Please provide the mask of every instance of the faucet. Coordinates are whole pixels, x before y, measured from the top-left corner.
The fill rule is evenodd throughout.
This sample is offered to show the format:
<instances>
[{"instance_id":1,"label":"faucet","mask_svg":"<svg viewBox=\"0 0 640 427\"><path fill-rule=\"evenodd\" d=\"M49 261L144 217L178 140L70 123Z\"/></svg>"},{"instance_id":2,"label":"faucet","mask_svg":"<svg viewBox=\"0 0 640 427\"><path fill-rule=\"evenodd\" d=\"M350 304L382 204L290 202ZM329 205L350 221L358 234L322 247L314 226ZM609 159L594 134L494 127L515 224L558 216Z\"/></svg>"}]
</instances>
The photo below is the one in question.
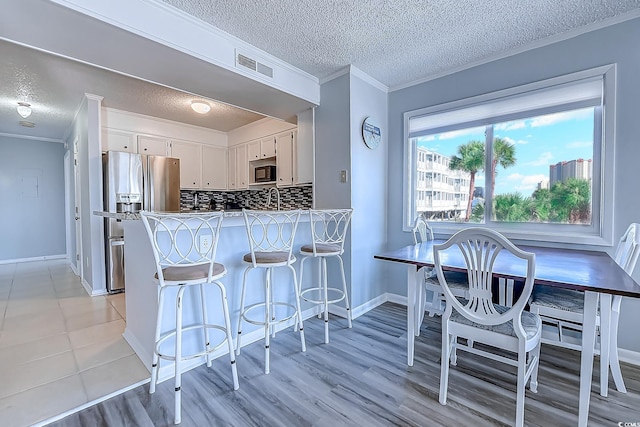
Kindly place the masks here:
<instances>
[{"instance_id":1,"label":"faucet","mask_svg":"<svg viewBox=\"0 0 640 427\"><path fill-rule=\"evenodd\" d=\"M277 198L277 209L279 212L280 208L280 195L279 190L275 187L271 187L268 192L268 196L266 206L267 210L270 207L271 203L272 193L276 192L275 193Z\"/></svg>"},{"instance_id":2,"label":"faucet","mask_svg":"<svg viewBox=\"0 0 640 427\"><path fill-rule=\"evenodd\" d=\"M194 194L194 203L193 210L198 210L200 209L199 202L198 198L199 194L200 193L196 192Z\"/></svg>"}]
</instances>

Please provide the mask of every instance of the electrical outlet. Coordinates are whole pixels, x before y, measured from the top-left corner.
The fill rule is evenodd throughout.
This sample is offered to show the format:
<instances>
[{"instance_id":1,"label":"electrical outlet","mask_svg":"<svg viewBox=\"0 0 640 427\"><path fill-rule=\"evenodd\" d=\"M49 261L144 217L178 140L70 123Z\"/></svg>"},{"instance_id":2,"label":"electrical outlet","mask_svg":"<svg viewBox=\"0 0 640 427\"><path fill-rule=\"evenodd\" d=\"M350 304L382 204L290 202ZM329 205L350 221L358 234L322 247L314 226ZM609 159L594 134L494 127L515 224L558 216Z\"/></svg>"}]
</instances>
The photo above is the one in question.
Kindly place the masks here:
<instances>
[{"instance_id":1,"label":"electrical outlet","mask_svg":"<svg viewBox=\"0 0 640 427\"><path fill-rule=\"evenodd\" d=\"M212 244L212 236L210 235L200 235L199 238L199 251L201 254L205 254L209 252L211 248Z\"/></svg>"}]
</instances>

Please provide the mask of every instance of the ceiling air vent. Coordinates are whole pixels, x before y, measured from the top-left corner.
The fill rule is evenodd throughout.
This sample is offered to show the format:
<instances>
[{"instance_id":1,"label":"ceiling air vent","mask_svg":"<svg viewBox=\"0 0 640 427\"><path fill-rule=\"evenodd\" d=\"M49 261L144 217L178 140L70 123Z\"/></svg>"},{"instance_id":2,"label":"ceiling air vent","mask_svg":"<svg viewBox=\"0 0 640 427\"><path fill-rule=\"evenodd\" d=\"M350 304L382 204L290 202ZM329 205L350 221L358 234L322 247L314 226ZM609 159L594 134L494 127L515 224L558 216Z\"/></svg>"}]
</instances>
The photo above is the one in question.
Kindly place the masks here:
<instances>
[{"instance_id":1,"label":"ceiling air vent","mask_svg":"<svg viewBox=\"0 0 640 427\"><path fill-rule=\"evenodd\" d=\"M273 78L273 69L261 63L257 63L257 71L262 74L268 76L269 78Z\"/></svg>"},{"instance_id":2,"label":"ceiling air vent","mask_svg":"<svg viewBox=\"0 0 640 427\"><path fill-rule=\"evenodd\" d=\"M244 55L238 53L237 58L237 64L255 71L257 70L257 61L254 60Z\"/></svg>"},{"instance_id":3,"label":"ceiling air vent","mask_svg":"<svg viewBox=\"0 0 640 427\"><path fill-rule=\"evenodd\" d=\"M24 127L33 128L35 127L35 123L28 121L19 121L19 124Z\"/></svg>"},{"instance_id":4,"label":"ceiling air vent","mask_svg":"<svg viewBox=\"0 0 640 427\"><path fill-rule=\"evenodd\" d=\"M259 62L258 61L240 53L237 53L236 60L236 66L246 68L254 72L256 72L273 79L273 68Z\"/></svg>"}]
</instances>

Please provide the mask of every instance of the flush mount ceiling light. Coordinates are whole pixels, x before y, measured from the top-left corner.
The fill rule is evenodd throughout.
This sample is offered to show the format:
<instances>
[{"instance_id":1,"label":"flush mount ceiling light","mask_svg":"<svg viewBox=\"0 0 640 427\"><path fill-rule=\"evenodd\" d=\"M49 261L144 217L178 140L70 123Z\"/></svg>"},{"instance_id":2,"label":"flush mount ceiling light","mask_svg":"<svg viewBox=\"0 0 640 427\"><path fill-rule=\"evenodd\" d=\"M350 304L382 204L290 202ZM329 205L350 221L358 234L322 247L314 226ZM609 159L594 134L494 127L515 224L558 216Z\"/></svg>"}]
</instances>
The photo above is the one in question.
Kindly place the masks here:
<instances>
[{"instance_id":1,"label":"flush mount ceiling light","mask_svg":"<svg viewBox=\"0 0 640 427\"><path fill-rule=\"evenodd\" d=\"M17 112L21 117L26 118L30 116L32 112L31 107L30 109L30 104L25 102L18 102Z\"/></svg>"},{"instance_id":2,"label":"flush mount ceiling light","mask_svg":"<svg viewBox=\"0 0 640 427\"><path fill-rule=\"evenodd\" d=\"M208 103L200 101L193 101L191 104L191 108L196 112L200 114L205 114L210 111L211 107Z\"/></svg>"}]
</instances>

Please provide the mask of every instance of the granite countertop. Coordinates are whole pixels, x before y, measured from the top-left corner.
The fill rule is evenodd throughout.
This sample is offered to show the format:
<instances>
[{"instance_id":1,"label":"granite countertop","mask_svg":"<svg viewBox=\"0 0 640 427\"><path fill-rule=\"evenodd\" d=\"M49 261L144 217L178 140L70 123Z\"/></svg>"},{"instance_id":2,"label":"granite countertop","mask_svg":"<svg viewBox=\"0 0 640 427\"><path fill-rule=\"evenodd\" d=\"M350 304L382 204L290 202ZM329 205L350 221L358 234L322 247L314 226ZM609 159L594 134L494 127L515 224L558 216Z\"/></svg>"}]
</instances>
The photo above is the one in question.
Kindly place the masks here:
<instances>
[{"instance_id":1,"label":"granite countertop","mask_svg":"<svg viewBox=\"0 0 640 427\"><path fill-rule=\"evenodd\" d=\"M140 213L117 213L101 211L94 211L93 214L95 215L118 220L140 220L141 218ZM229 211L225 211L224 216L226 218L242 217L242 210L231 210ZM198 210L182 210L179 212L165 212L168 213L174 213L178 214L183 213L201 213L214 212L216 211L205 209Z\"/></svg>"}]
</instances>

